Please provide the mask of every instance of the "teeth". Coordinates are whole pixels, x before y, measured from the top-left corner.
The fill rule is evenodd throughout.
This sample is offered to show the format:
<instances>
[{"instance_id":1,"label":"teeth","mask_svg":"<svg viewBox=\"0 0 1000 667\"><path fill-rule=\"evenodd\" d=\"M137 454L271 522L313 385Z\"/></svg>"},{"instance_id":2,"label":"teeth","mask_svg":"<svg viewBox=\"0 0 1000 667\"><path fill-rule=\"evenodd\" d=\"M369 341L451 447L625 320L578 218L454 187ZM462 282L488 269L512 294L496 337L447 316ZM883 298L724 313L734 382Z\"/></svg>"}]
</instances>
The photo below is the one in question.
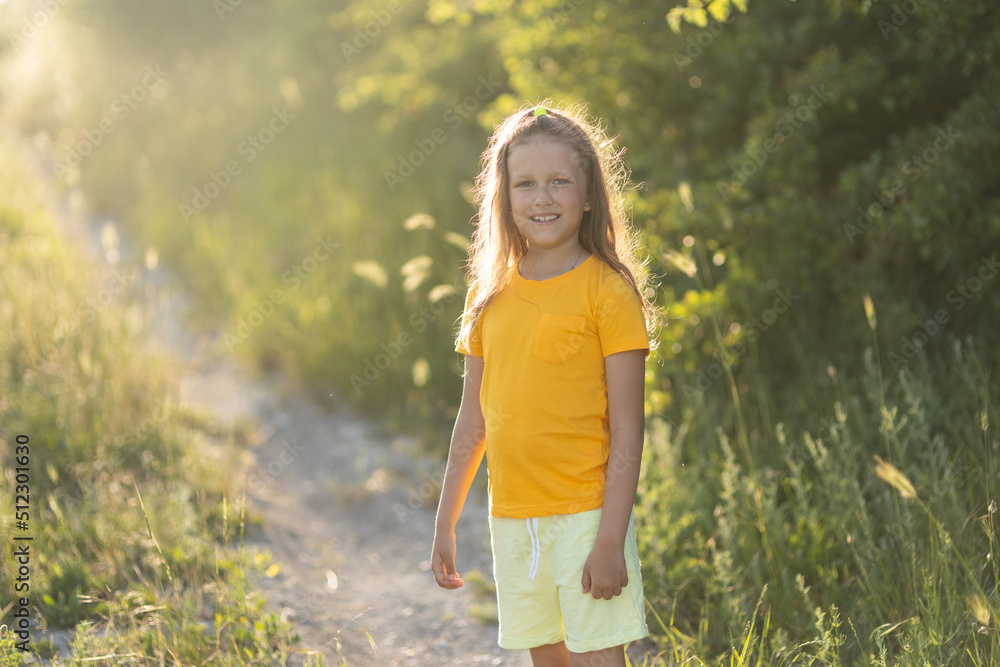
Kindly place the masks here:
<instances>
[{"instance_id":1,"label":"teeth","mask_svg":"<svg viewBox=\"0 0 1000 667\"><path fill-rule=\"evenodd\" d=\"M553 220L559 216L556 215L550 215L546 216L534 216L533 219L537 221L548 221Z\"/></svg>"}]
</instances>

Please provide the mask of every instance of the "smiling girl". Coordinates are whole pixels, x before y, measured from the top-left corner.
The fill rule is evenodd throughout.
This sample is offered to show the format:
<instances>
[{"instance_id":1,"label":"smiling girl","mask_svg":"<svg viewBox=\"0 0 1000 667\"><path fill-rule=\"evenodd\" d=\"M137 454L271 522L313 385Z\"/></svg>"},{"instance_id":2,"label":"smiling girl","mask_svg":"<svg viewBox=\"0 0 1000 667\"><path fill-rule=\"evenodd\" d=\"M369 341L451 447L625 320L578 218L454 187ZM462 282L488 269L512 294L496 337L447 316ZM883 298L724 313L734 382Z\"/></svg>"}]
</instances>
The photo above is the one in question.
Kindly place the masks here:
<instances>
[{"instance_id":1,"label":"smiling girl","mask_svg":"<svg viewBox=\"0 0 1000 667\"><path fill-rule=\"evenodd\" d=\"M632 508L637 487L644 434L644 368L655 311L645 298L644 274L635 256L636 238L626 223L622 188L626 171L620 155L613 153L600 131L577 113L540 106L518 110L497 128L483 156L483 168L477 180L478 220L470 251L470 285L456 348L465 358L463 397L452 438L438 513L431 562L437 585L450 590L465 585L455 568L455 525L484 452L489 472L490 520L502 648L529 649L535 667L625 666L623 644L647 636Z\"/></svg>"}]
</instances>

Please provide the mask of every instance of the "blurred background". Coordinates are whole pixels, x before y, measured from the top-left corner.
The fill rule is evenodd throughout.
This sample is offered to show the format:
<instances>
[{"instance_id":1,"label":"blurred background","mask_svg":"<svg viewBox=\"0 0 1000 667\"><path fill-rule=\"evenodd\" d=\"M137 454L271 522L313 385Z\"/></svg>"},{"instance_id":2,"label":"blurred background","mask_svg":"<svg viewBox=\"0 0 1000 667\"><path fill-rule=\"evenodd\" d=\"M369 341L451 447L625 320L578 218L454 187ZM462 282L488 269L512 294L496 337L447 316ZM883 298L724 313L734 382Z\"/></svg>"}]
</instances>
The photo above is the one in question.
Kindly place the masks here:
<instances>
[{"instance_id":1,"label":"blurred background","mask_svg":"<svg viewBox=\"0 0 1000 667\"><path fill-rule=\"evenodd\" d=\"M123 443L113 438L158 409L155 375L117 359L133 338L126 308L90 308L81 260L65 253L23 152L34 155L57 192L86 197L88 211L124 238L114 262L138 271L167 266L182 280L193 305L189 328L216 332L215 347L260 374L282 372L330 405L347 405L416 440L419 455L443 458L460 397L461 367L452 343L465 292L464 263L472 225L471 184L493 125L524 102L584 103L624 150L632 171L631 210L666 319L647 367L647 445L637 507L650 621L664 660L736 664L995 664L1000 658L994 518L997 477L1000 297L1000 10L993 1L898 0L690 0L688 5L616 0L314 2L307 0L246 1L0 0L0 124L7 141L0 169L0 290L4 521L13 515L13 437L29 429L38 434L34 507L54 529L38 547L53 555L39 579L41 614L51 626L75 627L84 656L88 621L131 610L137 652L155 651L134 610L161 603L156 577L222 578L212 545L233 542L232 487L208 472L197 484L180 462L188 444L174 429L212 429L178 415ZM130 478L168 495L164 475L205 500L183 510L204 530L204 544L178 534L109 550L100 521L82 519ZM274 660L285 625L265 619L230 642L171 635L195 657L209 644L235 663ZM13 601L14 569L0 566L0 610ZM158 555L132 573L130 549ZM170 541L198 557L171 556ZM0 655L16 661L9 634ZM79 601L101 593L103 608Z\"/></svg>"}]
</instances>

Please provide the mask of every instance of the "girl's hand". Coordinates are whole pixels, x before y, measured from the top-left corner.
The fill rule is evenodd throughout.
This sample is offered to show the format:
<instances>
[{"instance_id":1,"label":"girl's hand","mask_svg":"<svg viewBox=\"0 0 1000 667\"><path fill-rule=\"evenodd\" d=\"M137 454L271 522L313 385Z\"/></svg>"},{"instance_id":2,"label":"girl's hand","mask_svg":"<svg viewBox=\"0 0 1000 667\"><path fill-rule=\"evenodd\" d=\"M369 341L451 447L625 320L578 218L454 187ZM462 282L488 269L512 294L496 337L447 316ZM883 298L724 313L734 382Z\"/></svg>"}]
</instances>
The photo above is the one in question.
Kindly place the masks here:
<instances>
[{"instance_id":1,"label":"girl's hand","mask_svg":"<svg viewBox=\"0 0 1000 667\"><path fill-rule=\"evenodd\" d=\"M431 567L437 584L443 588L452 590L464 586L464 582L455 569L456 541L454 532L446 533L439 531L435 535L431 558Z\"/></svg>"},{"instance_id":2,"label":"girl's hand","mask_svg":"<svg viewBox=\"0 0 1000 667\"><path fill-rule=\"evenodd\" d=\"M594 547L584 565L582 579L583 593L590 593L596 599L602 599L609 600L621 593L628 583L628 576L623 547L597 543Z\"/></svg>"}]
</instances>

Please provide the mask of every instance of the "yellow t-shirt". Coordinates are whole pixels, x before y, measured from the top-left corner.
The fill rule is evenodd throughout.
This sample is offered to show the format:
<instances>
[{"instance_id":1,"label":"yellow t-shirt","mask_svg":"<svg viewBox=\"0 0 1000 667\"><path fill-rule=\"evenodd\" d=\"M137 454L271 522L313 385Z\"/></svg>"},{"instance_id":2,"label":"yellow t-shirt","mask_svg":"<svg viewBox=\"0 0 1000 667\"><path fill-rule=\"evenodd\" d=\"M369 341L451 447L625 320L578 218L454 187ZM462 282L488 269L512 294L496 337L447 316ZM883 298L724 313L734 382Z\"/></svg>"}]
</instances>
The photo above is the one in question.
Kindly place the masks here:
<instances>
[{"instance_id":1,"label":"yellow t-shirt","mask_svg":"<svg viewBox=\"0 0 1000 667\"><path fill-rule=\"evenodd\" d=\"M491 516L521 518L585 512L602 506L610 440L604 356L635 349L649 350L641 304L633 289L606 263L592 255L574 269L545 281L524 280L516 271L508 285L485 310L466 347L455 345L460 353L484 358L484 371L480 399L484 417ZM473 294L466 297L466 315Z\"/></svg>"}]
</instances>

